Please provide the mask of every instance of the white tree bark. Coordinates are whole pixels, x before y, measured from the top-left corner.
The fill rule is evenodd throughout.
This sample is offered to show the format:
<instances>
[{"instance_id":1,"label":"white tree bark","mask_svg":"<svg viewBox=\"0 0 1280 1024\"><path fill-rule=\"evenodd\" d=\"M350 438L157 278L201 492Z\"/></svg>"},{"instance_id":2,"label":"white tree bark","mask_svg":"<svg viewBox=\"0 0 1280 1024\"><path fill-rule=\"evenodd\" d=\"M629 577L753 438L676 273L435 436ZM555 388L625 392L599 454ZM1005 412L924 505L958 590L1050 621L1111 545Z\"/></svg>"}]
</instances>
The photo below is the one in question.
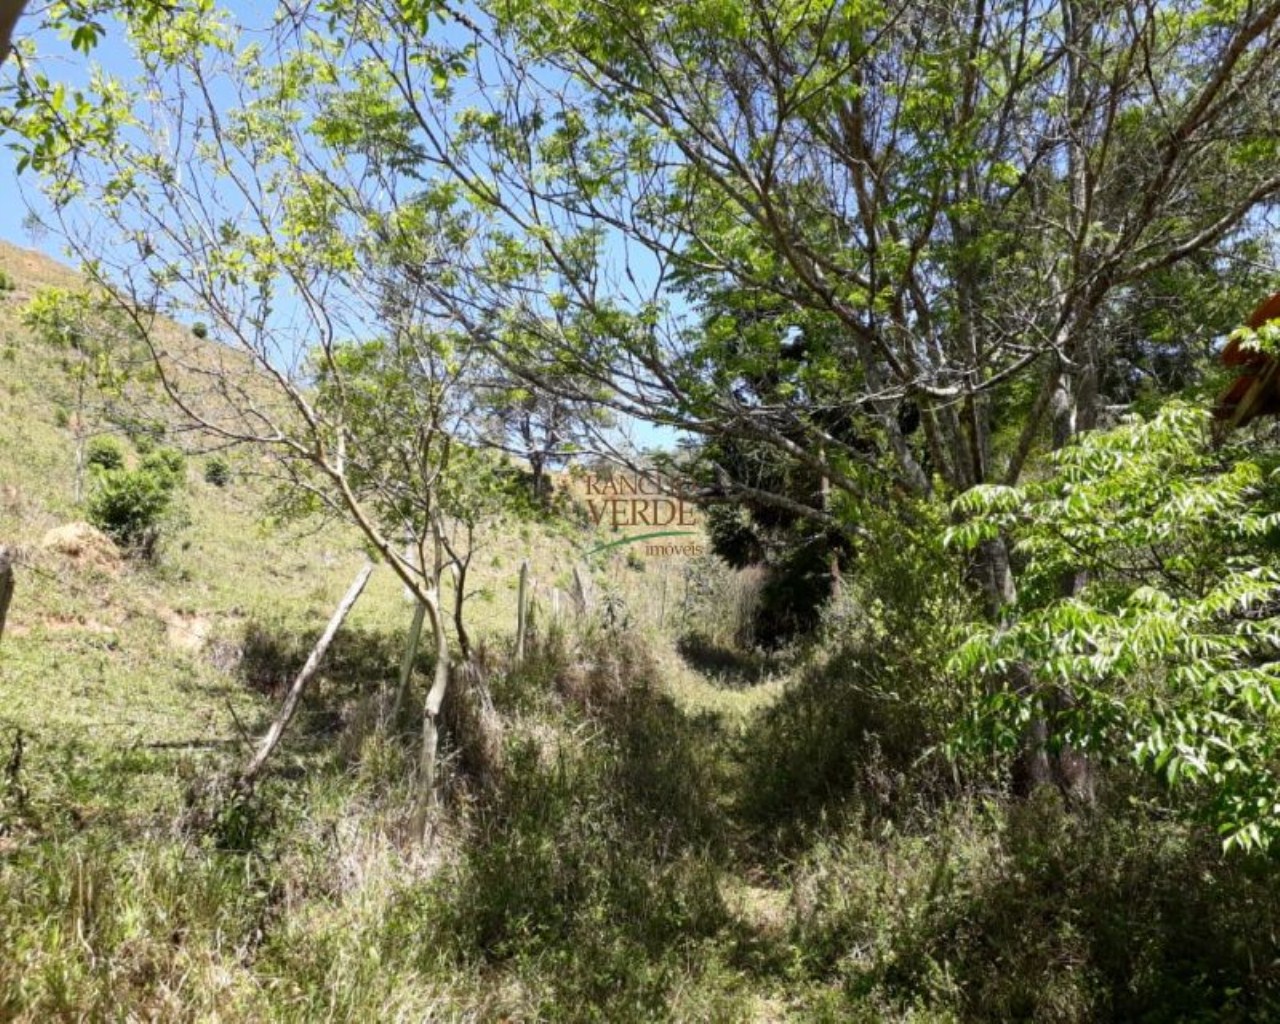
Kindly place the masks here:
<instances>
[{"instance_id":1,"label":"white tree bark","mask_svg":"<svg viewBox=\"0 0 1280 1024\"><path fill-rule=\"evenodd\" d=\"M433 812L437 804L436 779L440 714L448 687L450 671L448 643L445 626L438 599L433 594L424 603L436 644L436 659L432 686L425 700L423 722L423 743L420 757L418 805L416 826L424 841L428 838Z\"/></svg>"}]
</instances>

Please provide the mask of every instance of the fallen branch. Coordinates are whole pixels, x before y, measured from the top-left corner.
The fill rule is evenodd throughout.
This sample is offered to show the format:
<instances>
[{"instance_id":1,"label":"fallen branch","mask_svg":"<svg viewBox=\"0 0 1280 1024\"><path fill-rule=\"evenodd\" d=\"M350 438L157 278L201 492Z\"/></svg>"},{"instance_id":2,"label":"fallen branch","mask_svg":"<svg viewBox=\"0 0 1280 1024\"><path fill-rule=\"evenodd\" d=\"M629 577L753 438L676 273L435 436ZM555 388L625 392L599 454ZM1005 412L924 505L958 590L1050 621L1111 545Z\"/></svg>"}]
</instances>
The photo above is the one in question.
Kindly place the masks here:
<instances>
[{"instance_id":1,"label":"fallen branch","mask_svg":"<svg viewBox=\"0 0 1280 1024\"><path fill-rule=\"evenodd\" d=\"M281 738L296 710L302 694L310 680L316 672L335 635L363 590L373 569L373 564L367 564L360 572L330 620L327 626L289 690L281 710L263 738L255 755L241 774L239 784L243 791L251 790L258 775Z\"/></svg>"}]
</instances>

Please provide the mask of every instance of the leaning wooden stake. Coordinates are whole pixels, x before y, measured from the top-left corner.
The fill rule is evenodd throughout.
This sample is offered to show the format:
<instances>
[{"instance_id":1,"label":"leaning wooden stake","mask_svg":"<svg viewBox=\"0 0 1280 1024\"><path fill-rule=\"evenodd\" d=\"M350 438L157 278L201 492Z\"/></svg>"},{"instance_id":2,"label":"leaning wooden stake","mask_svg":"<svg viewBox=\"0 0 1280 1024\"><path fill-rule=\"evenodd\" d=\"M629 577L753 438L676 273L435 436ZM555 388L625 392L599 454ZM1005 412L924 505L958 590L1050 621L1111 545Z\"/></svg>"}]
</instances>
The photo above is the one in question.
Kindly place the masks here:
<instances>
[{"instance_id":1,"label":"leaning wooden stake","mask_svg":"<svg viewBox=\"0 0 1280 1024\"><path fill-rule=\"evenodd\" d=\"M574 585L573 598L577 615L581 617L591 614L592 609L592 593L589 574L584 574L576 564L572 572Z\"/></svg>"},{"instance_id":2,"label":"leaning wooden stake","mask_svg":"<svg viewBox=\"0 0 1280 1024\"><path fill-rule=\"evenodd\" d=\"M390 718L393 727L398 723L410 680L420 641L423 624L427 609L424 602L418 601L413 618L402 661L398 683Z\"/></svg>"},{"instance_id":3,"label":"leaning wooden stake","mask_svg":"<svg viewBox=\"0 0 1280 1024\"><path fill-rule=\"evenodd\" d=\"M518 591L517 628L515 650L515 660L518 665L524 660L528 619L527 594L527 589L529 565L527 560L523 560L520 567Z\"/></svg>"},{"instance_id":4,"label":"leaning wooden stake","mask_svg":"<svg viewBox=\"0 0 1280 1024\"><path fill-rule=\"evenodd\" d=\"M15 556L13 550L0 545L0 639L2 639L8 610L14 590L14 568Z\"/></svg>"},{"instance_id":5,"label":"leaning wooden stake","mask_svg":"<svg viewBox=\"0 0 1280 1024\"><path fill-rule=\"evenodd\" d=\"M242 773L240 780L241 787L246 790L250 789L282 736L284 731L295 713L303 691L316 672L335 635L363 590L373 570L373 564L367 564L360 572L335 612L292 685L279 713L260 743L257 751Z\"/></svg>"}]
</instances>

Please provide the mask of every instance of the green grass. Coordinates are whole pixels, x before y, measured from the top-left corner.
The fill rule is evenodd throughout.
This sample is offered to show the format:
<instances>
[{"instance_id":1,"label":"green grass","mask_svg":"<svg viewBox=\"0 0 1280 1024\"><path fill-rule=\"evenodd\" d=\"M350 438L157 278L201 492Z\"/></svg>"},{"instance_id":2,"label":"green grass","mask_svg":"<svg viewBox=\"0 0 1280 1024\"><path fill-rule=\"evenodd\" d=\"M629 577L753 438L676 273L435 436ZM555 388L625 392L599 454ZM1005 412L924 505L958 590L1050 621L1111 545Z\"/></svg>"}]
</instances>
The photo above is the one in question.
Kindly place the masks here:
<instances>
[{"instance_id":1,"label":"green grass","mask_svg":"<svg viewBox=\"0 0 1280 1024\"><path fill-rule=\"evenodd\" d=\"M252 453L230 452L227 486L206 483L202 454L190 455L183 491L187 525L167 536L157 561L89 564L41 549L46 530L84 516L73 500L74 445L58 404L60 367L19 328L15 311L36 284L67 282L57 266L0 245L0 266L17 284L0 301L0 540L23 548L17 593L0 650L0 1020L300 1021L1266 1021L1280 1016L1280 883L1270 861L1220 857L1214 836L1168 819L1156 794L1114 772L1094 813L1074 813L1053 799L1007 802L981 764L952 775L934 750L957 699L935 664L926 622L869 628L870 611L854 601L815 642L769 655L735 645L755 581L704 565L626 559L626 548L591 557L595 611L579 620L567 597L580 551L609 538L576 524L501 526L476 555L471 613L497 714L492 721L458 706L447 715L442 809L430 844L419 841L412 781L419 737L410 715L403 730L379 728L411 615L398 582L381 567L343 629L258 792L236 800L229 782L366 555L354 531L334 524L262 525L265 489ZM524 665L510 664L517 566L528 557L535 582L535 633ZM423 653L412 698L417 714L430 664Z\"/></svg>"}]
</instances>

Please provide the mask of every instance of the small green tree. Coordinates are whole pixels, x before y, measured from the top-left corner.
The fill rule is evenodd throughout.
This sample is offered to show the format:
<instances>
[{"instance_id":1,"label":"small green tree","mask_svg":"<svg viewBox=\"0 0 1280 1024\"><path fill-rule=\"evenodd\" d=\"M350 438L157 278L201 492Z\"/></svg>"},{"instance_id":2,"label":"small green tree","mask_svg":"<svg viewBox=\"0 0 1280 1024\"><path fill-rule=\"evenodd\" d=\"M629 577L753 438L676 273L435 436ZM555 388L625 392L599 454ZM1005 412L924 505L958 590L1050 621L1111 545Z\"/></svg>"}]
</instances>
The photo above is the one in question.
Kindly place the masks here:
<instances>
[{"instance_id":1,"label":"small green tree","mask_svg":"<svg viewBox=\"0 0 1280 1024\"><path fill-rule=\"evenodd\" d=\"M86 461L89 467L106 470L121 469L124 465L124 450L117 438L106 436L93 438L88 444Z\"/></svg>"},{"instance_id":2,"label":"small green tree","mask_svg":"<svg viewBox=\"0 0 1280 1024\"><path fill-rule=\"evenodd\" d=\"M1102 760L1128 760L1170 784L1197 793L1196 808L1219 830L1227 847L1267 847L1280 838L1280 494L1280 451L1251 439L1216 448L1211 444L1209 413L1175 402L1148 421L1135 416L1115 430L1090 434L1057 453L1050 478L1018 488L990 486L973 489L955 503L967 520L950 531L949 542L969 549L998 534L1013 538L1015 557L1024 561L1017 604L1005 623L976 631L957 651L951 666L961 677L987 684L975 694L968 736L1014 750L1032 721L1050 721L1051 737ZM1030 668L1030 684L1015 692L1003 684L1016 665Z\"/></svg>"},{"instance_id":3,"label":"small green tree","mask_svg":"<svg viewBox=\"0 0 1280 1024\"><path fill-rule=\"evenodd\" d=\"M230 465L224 457L214 455L210 457L204 466L204 480L215 487L224 488L231 482L232 475Z\"/></svg>"},{"instance_id":4,"label":"small green tree","mask_svg":"<svg viewBox=\"0 0 1280 1024\"><path fill-rule=\"evenodd\" d=\"M182 452L172 447L161 447L146 453L141 462L141 468L148 470L160 476L169 476L175 485L181 481L185 473L186 459Z\"/></svg>"},{"instance_id":5,"label":"small green tree","mask_svg":"<svg viewBox=\"0 0 1280 1024\"><path fill-rule=\"evenodd\" d=\"M166 523L172 524L180 477L156 462L131 471L122 467L108 468L95 474L95 483L87 503L88 520L123 546L147 559L153 558Z\"/></svg>"},{"instance_id":6,"label":"small green tree","mask_svg":"<svg viewBox=\"0 0 1280 1024\"><path fill-rule=\"evenodd\" d=\"M62 353L63 393L58 396L60 404L69 408L66 422L72 433L75 450L74 498L78 503L83 495L89 439L103 423L127 422L134 414L136 394L127 400L126 385L141 378L140 369L146 358L136 326L104 300L87 291L48 287L37 292L22 310L22 322L40 341Z\"/></svg>"}]
</instances>

